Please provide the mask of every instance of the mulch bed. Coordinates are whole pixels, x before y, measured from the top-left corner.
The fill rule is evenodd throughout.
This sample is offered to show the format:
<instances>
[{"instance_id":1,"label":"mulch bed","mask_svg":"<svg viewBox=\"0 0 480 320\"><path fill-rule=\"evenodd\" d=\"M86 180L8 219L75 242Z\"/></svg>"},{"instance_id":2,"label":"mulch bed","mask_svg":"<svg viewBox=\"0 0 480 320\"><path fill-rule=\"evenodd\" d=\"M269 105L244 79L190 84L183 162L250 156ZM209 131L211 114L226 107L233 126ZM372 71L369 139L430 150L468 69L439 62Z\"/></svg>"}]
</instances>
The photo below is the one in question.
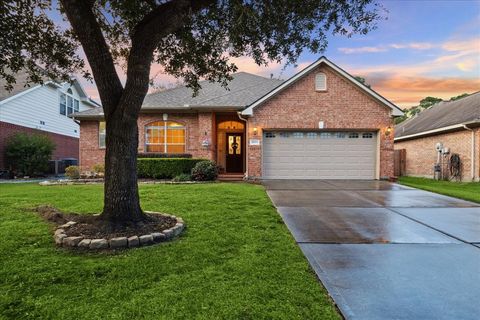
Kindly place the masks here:
<instances>
[{"instance_id":1,"label":"mulch bed","mask_svg":"<svg viewBox=\"0 0 480 320\"><path fill-rule=\"evenodd\" d=\"M54 224L58 227L70 221L78 222L65 230L66 236L81 236L85 238L96 239L102 238L109 239L119 237L128 237L159 232L174 227L177 221L174 217L152 214L146 214L146 220L136 224L130 225L113 226L100 219L98 215L64 213L53 207L47 206L40 206L36 210L42 218Z\"/></svg>"}]
</instances>

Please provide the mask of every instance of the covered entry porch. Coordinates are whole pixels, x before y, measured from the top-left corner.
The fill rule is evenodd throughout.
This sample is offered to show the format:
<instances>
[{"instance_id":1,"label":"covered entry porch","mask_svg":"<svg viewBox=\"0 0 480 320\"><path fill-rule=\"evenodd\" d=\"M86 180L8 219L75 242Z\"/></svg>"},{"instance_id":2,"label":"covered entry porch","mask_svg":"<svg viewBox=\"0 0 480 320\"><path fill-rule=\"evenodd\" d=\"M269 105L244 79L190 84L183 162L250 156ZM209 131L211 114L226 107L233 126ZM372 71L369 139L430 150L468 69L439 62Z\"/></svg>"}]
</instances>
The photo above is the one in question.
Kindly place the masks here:
<instances>
[{"instance_id":1,"label":"covered entry porch","mask_svg":"<svg viewBox=\"0 0 480 320\"><path fill-rule=\"evenodd\" d=\"M215 121L216 143L215 158L221 177L226 178L242 178L246 170L246 142L245 144L246 123L238 118L237 113L222 113L216 114Z\"/></svg>"}]
</instances>

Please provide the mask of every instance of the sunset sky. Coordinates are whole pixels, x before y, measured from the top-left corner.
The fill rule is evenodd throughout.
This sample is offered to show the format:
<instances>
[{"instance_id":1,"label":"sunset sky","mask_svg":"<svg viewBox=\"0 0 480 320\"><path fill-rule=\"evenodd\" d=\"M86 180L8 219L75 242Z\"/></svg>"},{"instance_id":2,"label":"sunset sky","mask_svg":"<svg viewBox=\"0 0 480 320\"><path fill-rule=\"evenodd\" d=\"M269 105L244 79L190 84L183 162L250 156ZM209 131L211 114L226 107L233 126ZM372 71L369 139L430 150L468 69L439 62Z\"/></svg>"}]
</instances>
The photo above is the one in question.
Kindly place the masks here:
<instances>
[{"instance_id":1,"label":"sunset sky","mask_svg":"<svg viewBox=\"0 0 480 320\"><path fill-rule=\"evenodd\" d=\"M338 36L329 36L329 45L324 55L350 73L364 77L372 88L401 107L409 107L417 104L419 100L427 96L434 96L446 99L459 94L480 91L480 1L442 1L426 0L424 1L381 1L382 5L388 10L387 19L379 22L378 28L367 35L349 38ZM248 58L242 58L235 61L240 71L244 71L266 76L274 75L284 80L322 56L305 53L301 57L296 68L292 66L285 68L281 65L273 64L266 67L259 67ZM176 79L160 74L154 79L157 84L172 84ZM92 98L99 100L94 85L81 80ZM153 66L152 75L158 73L159 67Z\"/></svg>"}]
</instances>

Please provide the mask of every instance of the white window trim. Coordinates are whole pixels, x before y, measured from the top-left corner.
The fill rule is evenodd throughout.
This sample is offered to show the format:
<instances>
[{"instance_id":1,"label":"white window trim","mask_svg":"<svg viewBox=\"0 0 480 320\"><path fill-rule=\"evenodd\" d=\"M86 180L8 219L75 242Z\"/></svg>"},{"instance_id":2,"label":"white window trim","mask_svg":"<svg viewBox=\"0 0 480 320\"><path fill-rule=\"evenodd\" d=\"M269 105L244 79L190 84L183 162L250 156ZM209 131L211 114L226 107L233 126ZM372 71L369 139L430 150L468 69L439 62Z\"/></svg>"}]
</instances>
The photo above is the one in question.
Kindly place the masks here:
<instances>
[{"instance_id":1,"label":"white window trim","mask_svg":"<svg viewBox=\"0 0 480 320\"><path fill-rule=\"evenodd\" d=\"M144 148L146 153L154 153L156 152L148 151L148 146L150 145L159 146L163 145L164 149L163 153L165 154L169 154L168 151L168 146L184 146L184 150L183 153L187 152L186 151L186 126L183 124L175 121L163 120L158 120L160 121L156 121L149 123L162 122L164 126L154 126L147 124L145 127L145 146ZM167 136L168 128L175 128L182 129L184 132L184 143L168 143L167 140ZM148 139L147 134L149 128L158 128L158 129L162 128L164 131L164 136L165 142L163 143L148 143ZM180 127L168 127L167 124L169 122L173 122L183 125Z\"/></svg>"}]
</instances>

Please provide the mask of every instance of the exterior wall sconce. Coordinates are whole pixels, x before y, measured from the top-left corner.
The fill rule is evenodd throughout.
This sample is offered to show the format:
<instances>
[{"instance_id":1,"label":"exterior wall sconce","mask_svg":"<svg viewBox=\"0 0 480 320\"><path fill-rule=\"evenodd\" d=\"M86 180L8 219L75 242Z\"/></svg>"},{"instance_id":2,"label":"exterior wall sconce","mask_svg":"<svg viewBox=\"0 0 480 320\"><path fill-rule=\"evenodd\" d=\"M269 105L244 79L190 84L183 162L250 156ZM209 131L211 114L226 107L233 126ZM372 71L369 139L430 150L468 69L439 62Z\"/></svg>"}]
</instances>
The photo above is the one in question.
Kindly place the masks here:
<instances>
[{"instance_id":1,"label":"exterior wall sconce","mask_svg":"<svg viewBox=\"0 0 480 320\"><path fill-rule=\"evenodd\" d=\"M391 134L392 130L393 129L389 126L388 126L385 131L385 135L388 136Z\"/></svg>"},{"instance_id":2,"label":"exterior wall sconce","mask_svg":"<svg viewBox=\"0 0 480 320\"><path fill-rule=\"evenodd\" d=\"M165 113L163 115L163 120L166 121L168 120L168 115L169 114Z\"/></svg>"},{"instance_id":3,"label":"exterior wall sconce","mask_svg":"<svg viewBox=\"0 0 480 320\"><path fill-rule=\"evenodd\" d=\"M253 134L256 136L258 132L258 131L257 127L254 127L253 130Z\"/></svg>"}]
</instances>

